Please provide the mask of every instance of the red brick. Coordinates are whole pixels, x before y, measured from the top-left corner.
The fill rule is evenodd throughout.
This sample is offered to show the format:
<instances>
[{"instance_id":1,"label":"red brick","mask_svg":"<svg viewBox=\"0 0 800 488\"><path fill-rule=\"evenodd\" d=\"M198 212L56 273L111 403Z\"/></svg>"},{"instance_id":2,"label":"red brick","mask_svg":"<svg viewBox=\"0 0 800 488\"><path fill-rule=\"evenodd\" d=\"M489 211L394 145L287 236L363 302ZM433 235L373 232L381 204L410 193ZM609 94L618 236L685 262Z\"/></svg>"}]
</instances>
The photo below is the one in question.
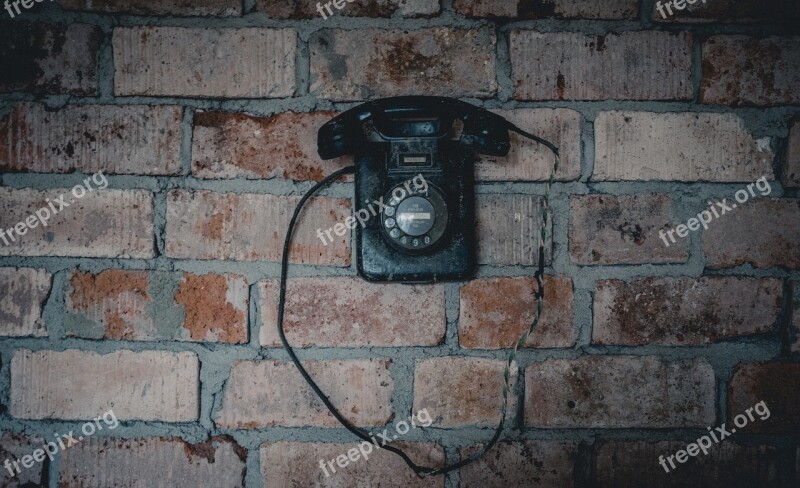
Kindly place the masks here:
<instances>
[{"instance_id":1,"label":"red brick","mask_svg":"<svg viewBox=\"0 0 800 488\"><path fill-rule=\"evenodd\" d=\"M561 159L556 179L562 181L577 180L581 173L581 115L577 112L565 109L517 109L494 111L527 131L549 140L559 148ZM477 181L545 181L549 179L554 165L554 154L544 146L512 132L511 136L511 149L506 157L481 155L475 169Z\"/></svg>"},{"instance_id":2,"label":"red brick","mask_svg":"<svg viewBox=\"0 0 800 488\"><path fill-rule=\"evenodd\" d=\"M709 104L769 106L800 103L800 37L780 37L756 38L744 36L713 36L703 42L702 49L703 76L700 89L700 102Z\"/></svg>"},{"instance_id":3,"label":"red brick","mask_svg":"<svg viewBox=\"0 0 800 488\"><path fill-rule=\"evenodd\" d=\"M531 486L530 482L535 482L535 486L545 488L549 487L556 488L575 486L574 474L578 448L577 443L528 440L520 442L502 441L478 461L462 468L460 472L461 488L516 488L522 486ZM476 450L477 446L462 453L465 457Z\"/></svg>"},{"instance_id":4,"label":"red brick","mask_svg":"<svg viewBox=\"0 0 800 488\"><path fill-rule=\"evenodd\" d=\"M414 394L413 411L418 412L427 409L436 427L447 428L474 425L495 427L500 420L501 414L504 362L480 358L452 357L438 357L417 361L414 377ZM509 401L511 405L508 411L513 412L514 394L511 392ZM515 370L512 375L516 376Z\"/></svg>"},{"instance_id":5,"label":"red brick","mask_svg":"<svg viewBox=\"0 0 800 488\"><path fill-rule=\"evenodd\" d=\"M0 229L7 230L33 217L35 212L44 208L49 210L48 198L58 213L52 215L45 228L37 221L35 228L19 228L26 233L21 237L15 230L13 243L5 234L8 244L0 245L0 255L39 256L69 256L149 259L155 257L152 193L142 190L97 190L98 186L89 178L89 185L94 191L86 191L82 198L76 198L70 189L57 189L45 190L0 188ZM62 195L69 206L59 210L58 200ZM81 182L84 191L87 186Z\"/></svg>"},{"instance_id":6,"label":"red brick","mask_svg":"<svg viewBox=\"0 0 800 488\"><path fill-rule=\"evenodd\" d=\"M787 472L781 473L781 453L775 446L761 445L740 445L726 438L722 443L712 445L706 456L701 450L695 458L690 457L688 462L681 464L673 457L674 470L666 458L686 448L692 441L664 441L654 442L632 441L604 441L597 445L594 457L595 485L599 487L632 488L644 486L658 488L696 486L725 486L738 487L767 486L772 487L793 486ZM669 473L659 463L659 456L663 456Z\"/></svg>"},{"instance_id":7,"label":"red brick","mask_svg":"<svg viewBox=\"0 0 800 488\"><path fill-rule=\"evenodd\" d=\"M526 19L557 18L615 19L637 19L639 10L638 2L634 0L559 0L551 1L541 0L531 1L519 0L503 1L479 0L454 0L453 6L456 11L470 17L507 18Z\"/></svg>"},{"instance_id":8,"label":"red brick","mask_svg":"<svg viewBox=\"0 0 800 488\"><path fill-rule=\"evenodd\" d=\"M306 114L287 112L268 117L259 117L242 114L215 112L197 112L194 117L194 128L192 158L192 174L200 178L231 178L242 177L254 179L273 178L278 177L301 181L309 180L318 181L329 174L352 163L352 157L345 157L327 161L320 160L317 151L317 130L336 114L332 112L318 112Z\"/></svg>"},{"instance_id":9,"label":"red brick","mask_svg":"<svg viewBox=\"0 0 800 488\"><path fill-rule=\"evenodd\" d=\"M600 113L595 121L595 154L596 160L592 180L601 181L633 180L751 182L763 176L773 180L772 166L774 155L770 148L770 138L756 139L744 126L743 119L733 114L621 112L614 111Z\"/></svg>"},{"instance_id":10,"label":"red brick","mask_svg":"<svg viewBox=\"0 0 800 488\"><path fill-rule=\"evenodd\" d=\"M781 267L800 270L800 248L797 244L800 240L800 199L761 199L750 201L721 216L720 221L712 223L709 229L704 232L702 244L707 267L718 269L735 267L746 263L758 268Z\"/></svg>"},{"instance_id":11,"label":"red brick","mask_svg":"<svg viewBox=\"0 0 800 488\"><path fill-rule=\"evenodd\" d=\"M478 263L498 266L519 265L532 266L538 264L540 230L542 213L541 204L542 198L530 195L514 194L481 194L476 196L476 237L478 241L477 249ZM552 218L547 225L545 248L545 264L552 260Z\"/></svg>"},{"instance_id":12,"label":"red brick","mask_svg":"<svg viewBox=\"0 0 800 488\"><path fill-rule=\"evenodd\" d=\"M113 45L115 68L115 95L133 95L246 98L278 98L293 96L295 87L296 32L288 29L243 28L235 29L211 29L172 27L116 27L113 34Z\"/></svg>"},{"instance_id":13,"label":"red brick","mask_svg":"<svg viewBox=\"0 0 800 488\"><path fill-rule=\"evenodd\" d=\"M190 422L198 419L199 399L199 363L196 355L188 352L174 353L159 351L134 352L123 350L103 355L74 349L61 352L18 350L11 359L11 415L18 418L33 419L45 419L49 418L77 420L93 419L111 409L119 420L155 420L167 422Z\"/></svg>"},{"instance_id":14,"label":"red brick","mask_svg":"<svg viewBox=\"0 0 800 488\"><path fill-rule=\"evenodd\" d=\"M50 292L52 280L52 275L43 269L21 268L0 268L0 312L0 336L48 336L42 317L43 309Z\"/></svg>"},{"instance_id":15,"label":"red brick","mask_svg":"<svg viewBox=\"0 0 800 488\"><path fill-rule=\"evenodd\" d=\"M551 360L531 365L526 370L525 405L525 422L527 426L546 428L642 428L705 427L714 423L716 390L715 376L710 364L704 359L665 361L653 356L585 356L575 360Z\"/></svg>"},{"instance_id":16,"label":"red brick","mask_svg":"<svg viewBox=\"0 0 800 488\"><path fill-rule=\"evenodd\" d=\"M180 259L259 260L280 261L287 226L299 198L257 194L225 194L202 191L175 190L169 193L167 205L166 253L170 257ZM350 265L350 232L325 246L317 235L317 229L326 230L350 217L350 200L319 197L309 201L295 230L290 255L291 262L310 264Z\"/></svg>"},{"instance_id":17,"label":"red brick","mask_svg":"<svg viewBox=\"0 0 800 488\"><path fill-rule=\"evenodd\" d=\"M594 295L594 315L593 342L597 344L642 345L654 344L675 346L686 345L701 345L726 339L770 332L775 329L781 309L782 285L781 280L770 278L753 278L729 276L710 276L697 278L646 278L627 283L620 280L604 280L598 282Z\"/></svg>"},{"instance_id":18,"label":"red brick","mask_svg":"<svg viewBox=\"0 0 800 488\"><path fill-rule=\"evenodd\" d=\"M595 195L573 196L570 201L571 205L571 215L569 229L569 248L571 261L581 264L628 264L686 262L688 258L688 240L681 240L667 248L659 237L659 231L669 229L675 219L672 209L672 197L667 194L637 194L620 196L608 195Z\"/></svg>"},{"instance_id":19,"label":"red brick","mask_svg":"<svg viewBox=\"0 0 800 488\"><path fill-rule=\"evenodd\" d=\"M300 427L307 426L336 427L340 425L309 387L293 364L275 361L238 361L234 365L226 385L223 406L216 417L216 423L223 428L248 429L274 427ZM391 398L394 384L388 371L392 359L365 359L344 361L304 361L304 366L333 404L355 424L361 426L377 426L387 424L393 417Z\"/></svg>"},{"instance_id":20,"label":"red brick","mask_svg":"<svg viewBox=\"0 0 800 488\"><path fill-rule=\"evenodd\" d=\"M743 23L768 21L772 24L784 22L789 23L800 19L800 6L793 0L735 0L699 1L695 0L691 3L687 3L684 10L672 9L672 16L667 9L663 7L663 14L659 13L654 4L651 14L652 19L657 22L738 22ZM662 0L662 7L667 2Z\"/></svg>"},{"instance_id":21,"label":"red brick","mask_svg":"<svg viewBox=\"0 0 800 488\"><path fill-rule=\"evenodd\" d=\"M320 460L331 461L357 447L361 443L311 443L284 441L262 444L260 451L261 471L264 488L282 488L292 486L312 486L322 488L329 488L365 486L387 488L442 488L444 484L444 476L422 478L418 477L399 456L384 450L375 448L369 453L367 446L363 448L367 455L365 460L359 450L358 458L354 454L343 469L333 461L334 472L326 465L327 477L319 464ZM431 467L441 467L444 463L444 450L438 445L425 443L397 442L396 446L402 449L418 464Z\"/></svg>"},{"instance_id":22,"label":"red brick","mask_svg":"<svg viewBox=\"0 0 800 488\"><path fill-rule=\"evenodd\" d=\"M185 321L183 326L192 340L233 343L246 343L248 339L248 315L249 289L246 279L240 276L210 274L202 275L184 273L175 296L175 302L184 307Z\"/></svg>"},{"instance_id":23,"label":"red brick","mask_svg":"<svg viewBox=\"0 0 800 488\"><path fill-rule=\"evenodd\" d=\"M108 13L122 13L146 15L206 16L238 16L242 14L242 7L241 2L234 0L203 0L190 2L183 0L117 0L113 1L81 0L59 0L57 1L64 9Z\"/></svg>"},{"instance_id":24,"label":"red brick","mask_svg":"<svg viewBox=\"0 0 800 488\"><path fill-rule=\"evenodd\" d=\"M130 486L132 481L141 486L163 486L188 487L193 486L244 487L244 480L247 450L228 437L214 437L203 443L191 444L179 438L148 438L126 439L92 437L64 451L59 462L58 487L63 488L100 488L114 486Z\"/></svg>"},{"instance_id":25,"label":"red brick","mask_svg":"<svg viewBox=\"0 0 800 488\"><path fill-rule=\"evenodd\" d=\"M179 157L182 109L174 106L119 106L101 105L69 106L54 111L39 103L20 103L0 124L0 170L48 173L67 173L75 171L90 173L101 171L110 174L179 175L182 169Z\"/></svg>"},{"instance_id":26,"label":"red brick","mask_svg":"<svg viewBox=\"0 0 800 488\"><path fill-rule=\"evenodd\" d=\"M31 457L36 450L42 447L45 442L43 438L8 432L3 432L0 436L0 459L12 463L26 456ZM14 488L28 486L47 486L47 464L36 462L28 468L18 463L13 475L8 470L8 466L0 471L0 487L7 488Z\"/></svg>"},{"instance_id":27,"label":"red brick","mask_svg":"<svg viewBox=\"0 0 800 488\"><path fill-rule=\"evenodd\" d=\"M388 18L398 13L404 17L432 16L439 13L441 0L379 0L368 2L355 2L351 0L346 3L345 7L340 10L336 9L334 5L330 6L334 18L339 16L348 17L375 17ZM317 10L317 3L304 0L291 0L277 2L273 0L256 0L255 10L264 12L272 18L285 19L306 19L323 18L322 14ZM330 17L326 9L324 11L326 16ZM323 5L328 2L321 2Z\"/></svg>"},{"instance_id":28,"label":"red brick","mask_svg":"<svg viewBox=\"0 0 800 488\"><path fill-rule=\"evenodd\" d=\"M249 288L246 280L241 276L212 274L202 275L148 271L107 270L96 274L85 272L73 272L66 298L65 336L102 339L156 341L170 340L236 343L246 343L248 339L248 302ZM164 288L176 288L172 296L163 293Z\"/></svg>"},{"instance_id":29,"label":"red brick","mask_svg":"<svg viewBox=\"0 0 800 488\"><path fill-rule=\"evenodd\" d=\"M800 363L761 363L759 364L739 364L734 370L729 385L728 408L728 425L735 428L743 426L734 424L736 415L744 415L747 422L746 427L736 429L748 432L775 433L800 433L800 375ZM751 421L746 411L763 401L769 414L760 415L754 409L750 413L755 419ZM763 412L764 406L758 408ZM743 424L740 417L739 423Z\"/></svg>"},{"instance_id":30,"label":"red brick","mask_svg":"<svg viewBox=\"0 0 800 488\"><path fill-rule=\"evenodd\" d=\"M15 21L5 23L0 32L0 66L7 67L0 76L0 92L29 91L40 93L83 95L94 95L97 90L97 56L101 33L99 27L82 24L71 24L67 26Z\"/></svg>"},{"instance_id":31,"label":"red brick","mask_svg":"<svg viewBox=\"0 0 800 488\"><path fill-rule=\"evenodd\" d=\"M310 41L311 59L311 91L321 98L339 101L406 95L429 95L488 98L497 92L495 48L496 40L494 33L488 28L468 30L437 28L410 31L390 30L326 30L313 34Z\"/></svg>"},{"instance_id":32,"label":"red brick","mask_svg":"<svg viewBox=\"0 0 800 488\"><path fill-rule=\"evenodd\" d=\"M781 181L785 187L792 187L796 188L800 187L800 121L795 121L791 127L788 139Z\"/></svg>"},{"instance_id":33,"label":"red brick","mask_svg":"<svg viewBox=\"0 0 800 488\"><path fill-rule=\"evenodd\" d=\"M322 347L430 346L439 345L444 339L446 327L444 288L440 285L373 284L358 278L338 277L334 278L293 278L289 280L284 321L284 328L291 345L295 347L317 346ZM259 283L261 319L260 342L263 347L281 346L276 326L278 287L277 280Z\"/></svg>"},{"instance_id":34,"label":"red brick","mask_svg":"<svg viewBox=\"0 0 800 488\"><path fill-rule=\"evenodd\" d=\"M510 36L510 55L512 67L512 80L515 84L514 98L524 100L602 100L611 99L634 100L690 100L692 96L692 39L690 34L646 31L596 36L567 32L544 33L528 30L512 30Z\"/></svg>"},{"instance_id":35,"label":"red brick","mask_svg":"<svg viewBox=\"0 0 800 488\"><path fill-rule=\"evenodd\" d=\"M533 321L537 307L535 294L538 289L536 282L531 276L511 278L484 278L472 281L464 285L461 290L459 324L459 343L461 347L473 349L495 349L512 347ZM573 346L576 340L573 324L573 289L572 280L565 276L545 276L544 281L545 295L543 301L543 313L541 321L526 343L526 347L552 348Z\"/></svg>"}]
</instances>

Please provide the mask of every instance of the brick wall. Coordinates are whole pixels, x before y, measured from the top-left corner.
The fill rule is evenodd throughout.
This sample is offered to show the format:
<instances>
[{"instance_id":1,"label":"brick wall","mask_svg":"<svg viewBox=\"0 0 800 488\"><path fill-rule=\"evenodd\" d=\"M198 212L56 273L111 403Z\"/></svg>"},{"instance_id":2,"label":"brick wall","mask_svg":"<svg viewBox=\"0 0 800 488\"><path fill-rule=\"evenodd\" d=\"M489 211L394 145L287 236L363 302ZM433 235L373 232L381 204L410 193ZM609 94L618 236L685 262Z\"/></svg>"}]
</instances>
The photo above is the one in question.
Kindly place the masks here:
<instances>
[{"instance_id":1,"label":"brick wall","mask_svg":"<svg viewBox=\"0 0 800 488\"><path fill-rule=\"evenodd\" d=\"M789 0L706 0L662 19L653 0L358 0L324 21L310 0L123 0L119 1L58 0L39 4L0 24L0 229L10 228L101 169L108 182L0 250L0 460L21 458L58 433L68 433L113 407L121 425L98 433L14 478L0 466L0 486L99 487L103 486L260 487L306 486L465 487L543 486L797 486L800 481L800 48L798 4ZM563 160L554 188L552 237L548 240L544 321L519 355L506 439L481 462L436 479L417 480L398 458L381 452L326 479L317 465L353 447L352 440L312 395L276 340L275 311L281 242L292 207L313 182L348 163L347 158L323 162L316 155L316 130L325 120L363 100L401 94L432 94L458 97L496 111L561 146ZM516 137L508 158L482 157L477 168L479 277L471 282L427 286L373 285L356 279L349 233L325 248L313 233L350 215L352 182L338 182L313 201L295 238L286 333L325 391L359 425L382 428L425 407L436 422L427 433L404 436L416 459L436 464L470 454L498 419L504 350L533 316L537 251L533 229L551 157L542 147ZM761 401L771 408L771 416L667 474L657 462ZM771 185L770 195L757 197L667 247L659 235L741 190L763 176Z\"/></svg>"}]
</instances>

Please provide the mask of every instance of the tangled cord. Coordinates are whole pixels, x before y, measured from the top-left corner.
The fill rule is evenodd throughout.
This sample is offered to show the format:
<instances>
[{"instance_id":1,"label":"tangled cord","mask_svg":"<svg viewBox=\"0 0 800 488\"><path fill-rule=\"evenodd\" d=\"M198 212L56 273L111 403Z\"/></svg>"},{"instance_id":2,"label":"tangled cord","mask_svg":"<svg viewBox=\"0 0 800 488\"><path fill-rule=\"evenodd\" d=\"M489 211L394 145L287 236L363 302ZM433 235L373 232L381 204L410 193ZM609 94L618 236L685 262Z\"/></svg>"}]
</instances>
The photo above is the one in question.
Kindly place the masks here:
<instances>
[{"instance_id":1,"label":"tangled cord","mask_svg":"<svg viewBox=\"0 0 800 488\"><path fill-rule=\"evenodd\" d=\"M511 388L511 370L518 353L518 349L524 345L539 323L543 308L544 286L543 282L544 264L544 244L546 240L546 231L550 213L550 193L560 162L559 149L550 142L523 130L508 121L508 129L545 146L553 152L555 161L547 183L542 205L542 217L539 240L538 268L534 276L537 285L536 298L536 314L529 327L514 344L504 368L504 382L502 392L502 402L501 419L491 440L481 449L461 461L438 468L427 467L418 465L402 450L390 445L382 445L381 448L394 453L401 457L412 470L420 477L433 476L450 472L478 460L496 444L503 430L507 413L508 395ZM277 322L278 331L282 345L305 380L334 417L348 430L362 440L372 443L371 433L357 427L344 417L323 392L304 367L286 338L283 322L284 317L289 251L296 222L306 202L318 191L343 175L355 172L355 166L349 166L336 171L313 186L298 202L288 226L282 253Z\"/></svg>"}]
</instances>

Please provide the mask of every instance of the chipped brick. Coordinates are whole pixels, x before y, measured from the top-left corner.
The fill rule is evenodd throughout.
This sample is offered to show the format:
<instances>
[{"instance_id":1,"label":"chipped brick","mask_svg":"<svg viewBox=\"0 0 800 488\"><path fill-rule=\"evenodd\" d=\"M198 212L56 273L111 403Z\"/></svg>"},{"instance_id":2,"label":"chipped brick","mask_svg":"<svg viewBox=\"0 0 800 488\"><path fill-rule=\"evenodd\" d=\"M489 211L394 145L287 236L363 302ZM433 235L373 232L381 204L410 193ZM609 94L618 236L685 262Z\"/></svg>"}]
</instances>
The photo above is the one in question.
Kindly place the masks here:
<instances>
[{"instance_id":1,"label":"chipped brick","mask_svg":"<svg viewBox=\"0 0 800 488\"><path fill-rule=\"evenodd\" d=\"M700 102L706 104L771 106L800 103L800 37L778 37L758 38L743 36L712 36L702 43L702 56L703 76L700 88Z\"/></svg>"},{"instance_id":2,"label":"chipped brick","mask_svg":"<svg viewBox=\"0 0 800 488\"><path fill-rule=\"evenodd\" d=\"M472 349L495 349L512 347L534 319L537 306L535 296L538 288L533 277L512 278L483 278L466 283L461 290L459 324L459 346ZM542 319L524 346L542 348L571 347L576 339L573 324L573 291L572 280L565 276L545 276L544 281L545 294Z\"/></svg>"},{"instance_id":3,"label":"chipped brick","mask_svg":"<svg viewBox=\"0 0 800 488\"><path fill-rule=\"evenodd\" d=\"M66 173L77 171L88 173L159 175L176 175L181 173L182 167L179 157L182 108L172 106L119 106L103 105L69 106L54 111L41 104L28 102L17 105L10 115L0 121L0 170L11 172Z\"/></svg>"},{"instance_id":4,"label":"chipped brick","mask_svg":"<svg viewBox=\"0 0 800 488\"><path fill-rule=\"evenodd\" d=\"M631 428L706 427L715 421L716 382L712 366L704 359L664 361L652 356L585 356L574 360L549 360L528 366L525 375L525 424L530 427L549 428Z\"/></svg>"},{"instance_id":5,"label":"chipped brick","mask_svg":"<svg viewBox=\"0 0 800 488\"><path fill-rule=\"evenodd\" d=\"M45 302L49 295L52 279L52 275L43 269L20 268L0 268L0 336L48 336L42 318Z\"/></svg>"},{"instance_id":6,"label":"chipped brick","mask_svg":"<svg viewBox=\"0 0 800 488\"><path fill-rule=\"evenodd\" d=\"M781 309L782 284L779 279L726 276L709 276L697 278L646 278L627 283L620 280L603 280L598 282L594 295L594 315L593 342L597 344L643 345L654 344L675 346L686 345L700 345L727 339L771 332L775 329Z\"/></svg>"},{"instance_id":7,"label":"chipped brick","mask_svg":"<svg viewBox=\"0 0 800 488\"><path fill-rule=\"evenodd\" d=\"M284 327L289 343L296 347L316 346L321 347L427 346L438 345L443 341L446 327L444 288L440 285L429 285L379 284L369 283L359 278L338 277L334 278L293 278L289 280L284 320ZM261 319L260 340L262 346L272 347L281 346L276 327L278 284L277 280L259 283Z\"/></svg>"},{"instance_id":8,"label":"chipped brick","mask_svg":"<svg viewBox=\"0 0 800 488\"><path fill-rule=\"evenodd\" d=\"M324 30L312 35L310 42L311 56L311 92L322 98L338 101L355 100L403 95L430 95L487 98L495 94L497 87L495 76L495 35L490 29L467 30L444 28L434 28L412 31L384 30Z\"/></svg>"},{"instance_id":9,"label":"chipped brick","mask_svg":"<svg viewBox=\"0 0 800 488\"><path fill-rule=\"evenodd\" d=\"M75 350L57 351L32 351L23 349L16 351L11 361L11 401L10 412L13 417L27 419L46 419L89 420L112 409L119 420L152 420L168 422L191 422L198 419L199 405L199 362L195 353L156 351L135 352L124 350L103 355L92 352Z\"/></svg>"},{"instance_id":10,"label":"chipped brick","mask_svg":"<svg viewBox=\"0 0 800 488\"><path fill-rule=\"evenodd\" d=\"M114 90L116 96L144 95L153 96L272 98L291 97L295 92L295 76L296 33L289 29L240 28L214 29L172 27L116 27L113 34L113 46L115 67Z\"/></svg>"},{"instance_id":11,"label":"chipped brick","mask_svg":"<svg viewBox=\"0 0 800 488\"><path fill-rule=\"evenodd\" d=\"M273 361L236 361L233 367L225 389L223 406L217 415L216 423L224 428L247 429L274 427L300 427L307 426L336 427L340 425L315 395L292 363ZM357 426L376 426L385 424L393 418L391 399L394 384L388 370L391 360L368 359L343 361L305 361L304 366L333 403Z\"/></svg>"},{"instance_id":12,"label":"chipped brick","mask_svg":"<svg viewBox=\"0 0 800 488\"><path fill-rule=\"evenodd\" d=\"M329 174L350 164L352 158L345 157L323 162L317 154L317 133L320 127L334 116L335 112L317 112L306 114L287 112L268 117L259 117L243 114L216 112L197 112L194 117L192 174L200 178L231 178L242 177L254 179L283 178L299 181L319 181Z\"/></svg>"}]
</instances>

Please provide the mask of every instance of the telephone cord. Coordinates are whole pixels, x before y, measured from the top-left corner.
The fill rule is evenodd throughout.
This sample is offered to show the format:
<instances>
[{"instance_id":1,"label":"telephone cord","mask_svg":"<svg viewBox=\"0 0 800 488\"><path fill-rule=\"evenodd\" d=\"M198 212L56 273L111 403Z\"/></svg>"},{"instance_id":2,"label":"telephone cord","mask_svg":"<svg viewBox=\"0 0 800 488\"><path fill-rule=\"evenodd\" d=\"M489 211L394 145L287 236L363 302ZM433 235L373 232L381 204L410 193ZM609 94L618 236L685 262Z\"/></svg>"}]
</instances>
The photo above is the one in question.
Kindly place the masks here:
<instances>
[{"instance_id":1,"label":"telephone cord","mask_svg":"<svg viewBox=\"0 0 800 488\"><path fill-rule=\"evenodd\" d=\"M538 237L539 243L538 268L534 275L537 287L535 294L536 302L536 314L528 328L513 345L504 368L503 379L501 418L492 438L483 448L460 461L438 468L417 465L404 451L389 444L378 446L400 456L411 469L420 477L444 474L476 461L484 455L497 443L503 430L507 414L508 396L511 389L511 371L518 353L518 349L524 345L539 323L543 308L544 286L543 282L546 232L550 214L550 193L560 162L559 149L548 141L525 131L508 121L508 129L547 147L554 155L554 162L551 173L547 181L544 196L542 200L542 219ZM292 361L310 387L330 412L346 429L365 442L373 443L373 436L368 432L352 424L332 403L306 370L286 338L283 321L284 320L289 254L294 229L298 218L306 202L318 191L343 175L355 173L355 166L349 166L336 171L313 186L298 202L288 226L283 247L277 316L277 326L280 339L284 348Z\"/></svg>"}]
</instances>

